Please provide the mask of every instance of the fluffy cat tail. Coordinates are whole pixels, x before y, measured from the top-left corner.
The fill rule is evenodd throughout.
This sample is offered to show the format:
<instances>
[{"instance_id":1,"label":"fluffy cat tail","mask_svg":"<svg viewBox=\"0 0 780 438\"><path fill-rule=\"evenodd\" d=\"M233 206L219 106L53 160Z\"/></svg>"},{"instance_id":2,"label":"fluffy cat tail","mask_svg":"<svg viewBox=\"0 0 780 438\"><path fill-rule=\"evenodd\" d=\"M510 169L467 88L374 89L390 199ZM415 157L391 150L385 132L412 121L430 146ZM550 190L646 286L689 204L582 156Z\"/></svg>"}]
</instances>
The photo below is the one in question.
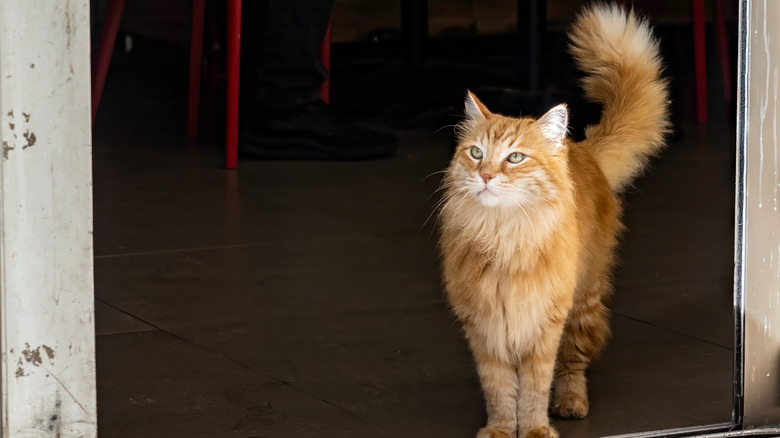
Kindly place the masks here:
<instances>
[{"instance_id":1,"label":"fluffy cat tail","mask_svg":"<svg viewBox=\"0 0 780 438\"><path fill-rule=\"evenodd\" d=\"M602 117L599 123L586 128L586 142L590 144L596 160L613 190L618 191L631 181L642 169L650 157L656 154L664 145L664 136L670 129L668 110L668 82L661 77L662 63L659 53L659 45L646 21L616 5L597 4L584 10L579 16L569 34L571 42L570 49L578 65L588 75L581 81L586 97L603 105Z\"/></svg>"}]
</instances>

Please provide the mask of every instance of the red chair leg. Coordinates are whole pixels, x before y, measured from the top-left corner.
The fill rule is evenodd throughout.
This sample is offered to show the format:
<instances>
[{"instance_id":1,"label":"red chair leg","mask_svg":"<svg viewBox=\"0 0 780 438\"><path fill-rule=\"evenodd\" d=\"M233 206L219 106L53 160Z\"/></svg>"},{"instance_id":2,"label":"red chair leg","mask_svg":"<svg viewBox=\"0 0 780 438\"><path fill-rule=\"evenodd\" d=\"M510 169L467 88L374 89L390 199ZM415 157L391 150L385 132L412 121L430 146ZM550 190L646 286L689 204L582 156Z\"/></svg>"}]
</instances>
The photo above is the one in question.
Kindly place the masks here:
<instances>
[{"instance_id":1,"label":"red chair leg","mask_svg":"<svg viewBox=\"0 0 780 438\"><path fill-rule=\"evenodd\" d=\"M704 0L693 0L693 20L694 42L695 74L696 82L697 122L707 122L707 85L706 62L706 46L705 23Z\"/></svg>"},{"instance_id":2,"label":"red chair leg","mask_svg":"<svg viewBox=\"0 0 780 438\"><path fill-rule=\"evenodd\" d=\"M331 46L331 24L329 24L325 37L320 46L320 58L323 65L328 72L328 79L322 84L320 90L321 94L321 98L327 105L329 102L329 98L330 86L329 82L330 72Z\"/></svg>"},{"instance_id":3,"label":"red chair leg","mask_svg":"<svg viewBox=\"0 0 780 438\"><path fill-rule=\"evenodd\" d=\"M225 137L226 149L226 168L233 169L237 167L238 120L240 64L241 8L243 0L228 0L227 47L227 66L226 127Z\"/></svg>"},{"instance_id":4,"label":"red chair leg","mask_svg":"<svg viewBox=\"0 0 780 438\"><path fill-rule=\"evenodd\" d=\"M98 52L93 66L92 87L92 120L94 123L95 118L102 95L102 93L116 40L125 5L125 0L111 0L109 3L106 18L101 36Z\"/></svg>"},{"instance_id":5,"label":"red chair leg","mask_svg":"<svg viewBox=\"0 0 780 438\"><path fill-rule=\"evenodd\" d=\"M718 39L718 52L720 60L723 85L724 97L727 102L732 102L732 85L731 68L726 23L722 0L715 0L716 10L717 29Z\"/></svg>"},{"instance_id":6,"label":"red chair leg","mask_svg":"<svg viewBox=\"0 0 780 438\"><path fill-rule=\"evenodd\" d=\"M192 5L192 13L190 51L189 78L189 88L187 126L187 133L188 137L193 138L197 136L199 109L203 40L205 8L205 0L193 0Z\"/></svg>"}]
</instances>

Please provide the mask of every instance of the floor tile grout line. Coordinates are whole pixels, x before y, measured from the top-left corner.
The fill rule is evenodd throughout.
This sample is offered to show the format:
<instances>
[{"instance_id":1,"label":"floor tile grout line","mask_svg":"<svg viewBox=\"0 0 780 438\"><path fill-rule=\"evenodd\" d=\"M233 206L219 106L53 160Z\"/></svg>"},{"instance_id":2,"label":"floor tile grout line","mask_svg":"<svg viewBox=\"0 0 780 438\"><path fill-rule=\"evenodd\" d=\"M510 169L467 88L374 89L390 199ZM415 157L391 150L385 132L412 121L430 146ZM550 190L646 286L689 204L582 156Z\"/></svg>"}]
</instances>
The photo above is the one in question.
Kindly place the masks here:
<instances>
[{"instance_id":1,"label":"floor tile grout line","mask_svg":"<svg viewBox=\"0 0 780 438\"><path fill-rule=\"evenodd\" d=\"M346 412L366 422L377 425L380 424L365 418L359 414L330 401L292 385L265 372L254 369L246 365L203 346L143 319L136 316L124 310L97 298L96 300L112 308L138 320L161 332L181 341L186 343L236 365L252 373L261 375L285 386L297 392Z\"/></svg>"},{"instance_id":2,"label":"floor tile grout line","mask_svg":"<svg viewBox=\"0 0 780 438\"><path fill-rule=\"evenodd\" d=\"M648 326L656 328L675 334L702 342L731 351L733 351L733 347L728 347L715 342L710 341L694 336L690 335L655 324L617 312L613 312L613 314Z\"/></svg>"},{"instance_id":3,"label":"floor tile grout line","mask_svg":"<svg viewBox=\"0 0 780 438\"><path fill-rule=\"evenodd\" d=\"M139 329L114 331L102 333L95 333L95 337L104 336L117 335L121 334L136 333L151 331L155 330L155 328L151 326L149 328Z\"/></svg>"},{"instance_id":4,"label":"floor tile grout line","mask_svg":"<svg viewBox=\"0 0 780 438\"><path fill-rule=\"evenodd\" d=\"M109 259L125 257L132 257L153 255L168 254L182 252L192 252L207 251L223 249L243 248L264 246L278 244L293 243L297 241L268 241L266 242L258 242L227 245L222 245L199 247L195 247L172 249L161 250L143 251L123 253L98 255L93 256L96 259Z\"/></svg>"},{"instance_id":5,"label":"floor tile grout line","mask_svg":"<svg viewBox=\"0 0 780 438\"><path fill-rule=\"evenodd\" d=\"M269 317L254 319L244 319L232 321L220 321L196 325L179 325L160 330L174 330L187 329L201 327L205 328L231 324L257 323L277 320L289 318L308 318L319 315L342 316L353 314L369 312L412 310L418 310L420 311L431 308L440 308L449 310L443 300L436 300L432 299L416 303L412 303L392 306L378 307L371 307L351 309L335 310L328 312L321 312L301 313L286 315L279 317ZM458 324L457 320L453 319L453 324Z\"/></svg>"},{"instance_id":6,"label":"floor tile grout line","mask_svg":"<svg viewBox=\"0 0 780 438\"><path fill-rule=\"evenodd\" d=\"M661 286L675 284L697 283L702 282L717 282L729 280L733 282L733 275L728 276L709 278L702 277L679 280L648 281L639 281L623 283L619 282L615 283L615 287L648 286Z\"/></svg>"},{"instance_id":7,"label":"floor tile grout line","mask_svg":"<svg viewBox=\"0 0 780 438\"><path fill-rule=\"evenodd\" d=\"M352 235L354 236L331 236L315 238L303 239L273 240L257 242L244 243L225 245L221 245L198 247L194 247L145 251L111 254L95 255L93 259L111 259L125 257L132 257L153 255L168 254L183 252L191 252L210 251L223 249L248 248L274 245L293 244L301 242L325 241L337 238L341 239L346 238L367 237L372 238L368 236Z\"/></svg>"}]
</instances>

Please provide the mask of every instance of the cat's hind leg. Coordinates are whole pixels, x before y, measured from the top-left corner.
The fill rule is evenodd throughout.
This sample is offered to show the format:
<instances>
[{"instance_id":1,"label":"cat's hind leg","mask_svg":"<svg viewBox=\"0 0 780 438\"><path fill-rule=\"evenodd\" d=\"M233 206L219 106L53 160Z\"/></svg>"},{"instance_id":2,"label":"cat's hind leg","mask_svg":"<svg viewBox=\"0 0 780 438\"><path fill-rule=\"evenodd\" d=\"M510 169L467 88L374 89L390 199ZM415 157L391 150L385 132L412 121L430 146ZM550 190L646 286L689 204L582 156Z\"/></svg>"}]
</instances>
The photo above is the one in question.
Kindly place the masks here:
<instances>
[{"instance_id":1,"label":"cat's hind leg","mask_svg":"<svg viewBox=\"0 0 780 438\"><path fill-rule=\"evenodd\" d=\"M589 408L585 371L592 360L596 358L603 348L609 335L608 310L602 301L606 291L600 288L608 287L606 282L602 281L586 297L576 300L567 320L561 341L555 373L552 412L564 418L583 418L587 415Z\"/></svg>"}]
</instances>

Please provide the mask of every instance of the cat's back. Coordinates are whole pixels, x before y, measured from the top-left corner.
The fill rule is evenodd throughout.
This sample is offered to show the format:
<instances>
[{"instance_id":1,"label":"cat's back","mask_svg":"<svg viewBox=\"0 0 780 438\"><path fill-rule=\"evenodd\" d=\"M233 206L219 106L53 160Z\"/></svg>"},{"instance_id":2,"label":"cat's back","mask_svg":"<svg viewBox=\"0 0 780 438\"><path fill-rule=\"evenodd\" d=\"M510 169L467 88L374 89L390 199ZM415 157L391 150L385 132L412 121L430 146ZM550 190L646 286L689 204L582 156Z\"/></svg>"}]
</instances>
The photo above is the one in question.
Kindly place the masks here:
<instances>
[{"instance_id":1,"label":"cat's back","mask_svg":"<svg viewBox=\"0 0 780 438\"><path fill-rule=\"evenodd\" d=\"M568 151L569 169L574 188L574 201L576 208L577 225L580 238L580 259L578 263L579 277L583 283L579 286L586 287L589 282L587 273L590 269L593 273L600 270L595 267L611 265L613 252L623 227L621 221L622 210L619 199L612 190L605 175L590 152L590 145L585 141L568 145Z\"/></svg>"},{"instance_id":2,"label":"cat's back","mask_svg":"<svg viewBox=\"0 0 780 438\"><path fill-rule=\"evenodd\" d=\"M577 221L594 221L603 225L607 225L612 222L612 218L619 218L619 202L611 188L604 173L590 151L590 146L586 140L582 142L572 142L567 145L569 170L574 189L574 201L577 208Z\"/></svg>"}]
</instances>

